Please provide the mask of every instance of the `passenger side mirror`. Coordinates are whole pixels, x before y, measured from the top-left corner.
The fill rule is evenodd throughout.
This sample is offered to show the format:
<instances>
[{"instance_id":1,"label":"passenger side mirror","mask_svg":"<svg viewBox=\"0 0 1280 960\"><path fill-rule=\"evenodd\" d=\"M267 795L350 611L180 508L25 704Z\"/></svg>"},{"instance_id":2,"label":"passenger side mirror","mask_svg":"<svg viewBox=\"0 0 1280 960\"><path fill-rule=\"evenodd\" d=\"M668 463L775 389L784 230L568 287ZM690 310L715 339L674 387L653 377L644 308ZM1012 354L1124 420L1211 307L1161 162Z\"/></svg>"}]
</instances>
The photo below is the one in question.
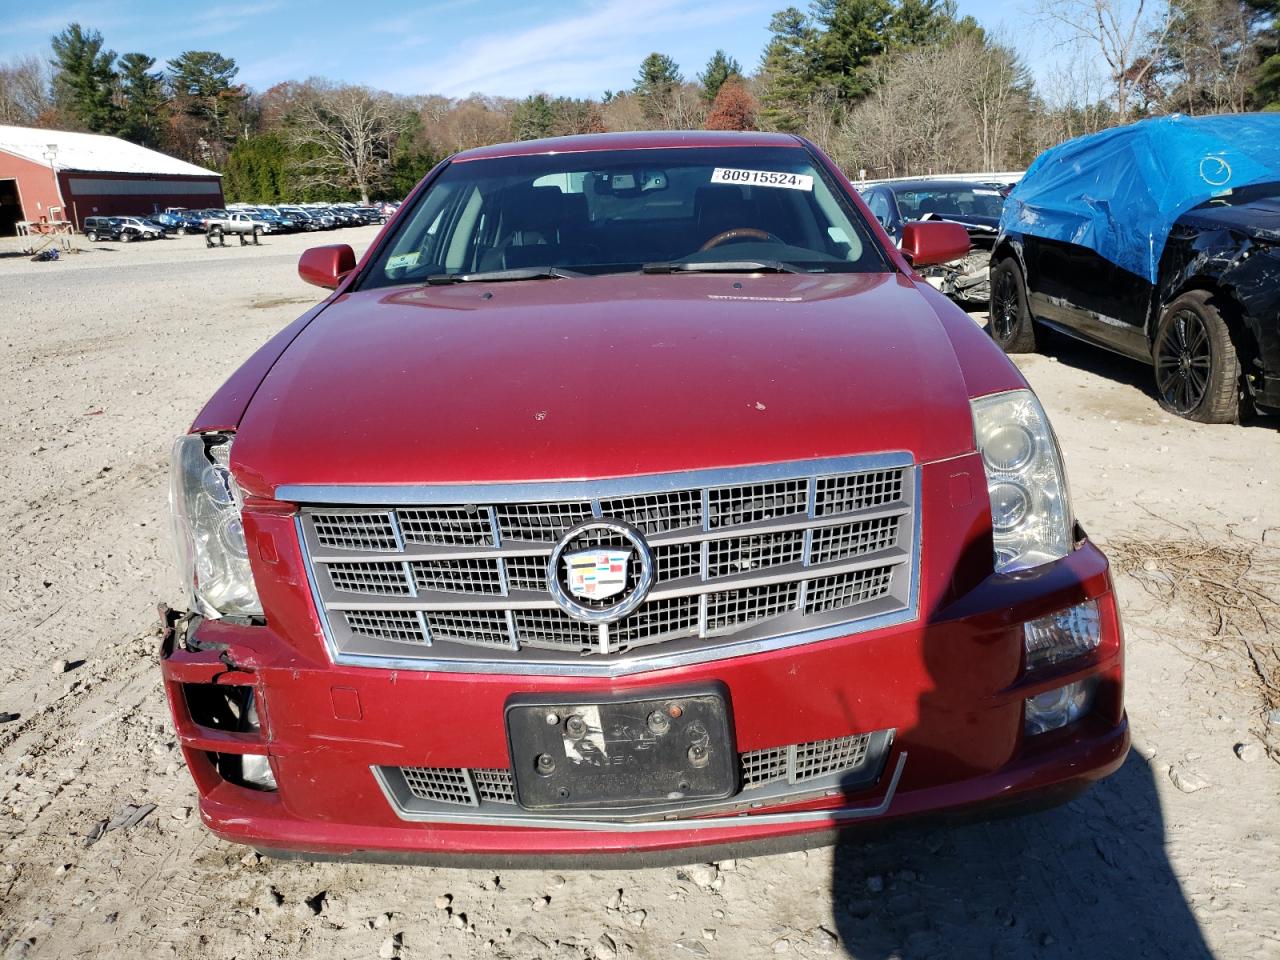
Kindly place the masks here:
<instances>
[{"instance_id":1,"label":"passenger side mirror","mask_svg":"<svg viewBox=\"0 0 1280 960\"><path fill-rule=\"evenodd\" d=\"M304 251L299 260L298 271L299 275L305 282L328 289L335 289L356 266L356 259L353 249L348 244L337 244L310 248Z\"/></svg>"},{"instance_id":2,"label":"passenger side mirror","mask_svg":"<svg viewBox=\"0 0 1280 960\"><path fill-rule=\"evenodd\" d=\"M968 233L964 227L958 223L937 221L914 221L904 224L902 231L901 251L915 268L940 264L960 259L969 252L971 245Z\"/></svg>"}]
</instances>

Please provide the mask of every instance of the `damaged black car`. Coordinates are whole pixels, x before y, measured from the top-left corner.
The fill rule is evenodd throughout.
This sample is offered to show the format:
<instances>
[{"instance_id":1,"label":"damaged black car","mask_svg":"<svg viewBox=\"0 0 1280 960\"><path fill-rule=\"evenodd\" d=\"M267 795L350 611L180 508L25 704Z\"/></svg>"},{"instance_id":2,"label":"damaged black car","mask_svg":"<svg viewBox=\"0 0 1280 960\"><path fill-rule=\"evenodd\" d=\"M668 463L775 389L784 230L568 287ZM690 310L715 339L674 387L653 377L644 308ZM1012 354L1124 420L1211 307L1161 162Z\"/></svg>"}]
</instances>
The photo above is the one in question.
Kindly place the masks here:
<instances>
[{"instance_id":1,"label":"damaged black car","mask_svg":"<svg viewBox=\"0 0 1280 960\"><path fill-rule=\"evenodd\" d=\"M964 258L950 263L923 269L922 276L945 294L962 303L987 303L989 295L988 265L1009 184L997 180L985 181L921 177L880 182L858 189L870 210L894 242L900 245L906 223L935 219L960 223L970 235L971 250Z\"/></svg>"},{"instance_id":2,"label":"damaged black car","mask_svg":"<svg viewBox=\"0 0 1280 960\"><path fill-rule=\"evenodd\" d=\"M1280 413L1280 114L1204 117L1162 117L1071 141L1040 156L1008 199L991 260L990 336L1008 353L1035 351L1039 328L1050 328L1151 365L1159 405L1178 416L1205 423L1234 423L1249 404L1261 413Z\"/></svg>"}]
</instances>

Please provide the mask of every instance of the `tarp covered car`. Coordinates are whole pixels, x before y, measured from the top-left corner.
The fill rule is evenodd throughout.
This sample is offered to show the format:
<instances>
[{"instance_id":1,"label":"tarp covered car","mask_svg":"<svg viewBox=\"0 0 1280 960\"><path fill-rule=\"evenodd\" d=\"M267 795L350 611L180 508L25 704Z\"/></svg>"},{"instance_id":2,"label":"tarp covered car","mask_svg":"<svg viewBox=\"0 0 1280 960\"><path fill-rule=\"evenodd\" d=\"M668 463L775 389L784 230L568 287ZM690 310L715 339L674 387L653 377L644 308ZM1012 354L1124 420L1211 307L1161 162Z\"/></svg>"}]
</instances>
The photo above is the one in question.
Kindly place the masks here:
<instances>
[{"instance_id":1,"label":"tarp covered car","mask_svg":"<svg viewBox=\"0 0 1280 960\"><path fill-rule=\"evenodd\" d=\"M1192 419L1218 422L1237 418L1239 400L1246 391L1261 409L1280 407L1280 136L1280 113L1202 117L1171 116L1148 120L1070 141L1039 156L1007 200L992 261L992 337L1011 353L1035 348L1035 324L1043 324L1152 363L1160 402L1166 409Z\"/></svg>"}]
</instances>

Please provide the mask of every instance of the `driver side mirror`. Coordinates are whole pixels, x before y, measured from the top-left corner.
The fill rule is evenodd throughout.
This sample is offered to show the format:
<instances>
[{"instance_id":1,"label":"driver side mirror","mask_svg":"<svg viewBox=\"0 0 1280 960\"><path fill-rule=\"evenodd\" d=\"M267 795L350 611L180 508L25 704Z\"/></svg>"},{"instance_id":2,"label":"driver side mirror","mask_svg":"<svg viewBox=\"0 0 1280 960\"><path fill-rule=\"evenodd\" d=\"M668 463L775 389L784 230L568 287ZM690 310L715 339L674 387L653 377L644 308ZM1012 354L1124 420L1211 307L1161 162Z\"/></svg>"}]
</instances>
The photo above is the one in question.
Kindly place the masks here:
<instances>
[{"instance_id":1,"label":"driver side mirror","mask_svg":"<svg viewBox=\"0 0 1280 960\"><path fill-rule=\"evenodd\" d=\"M353 249L348 244L336 244L311 248L304 251L299 260L298 269L299 276L306 282L327 289L335 289L356 266L356 259Z\"/></svg>"},{"instance_id":2,"label":"driver side mirror","mask_svg":"<svg viewBox=\"0 0 1280 960\"><path fill-rule=\"evenodd\" d=\"M958 223L938 221L914 221L904 224L902 231L901 251L915 268L940 264L960 259L968 253L971 247L969 235L965 228Z\"/></svg>"}]
</instances>

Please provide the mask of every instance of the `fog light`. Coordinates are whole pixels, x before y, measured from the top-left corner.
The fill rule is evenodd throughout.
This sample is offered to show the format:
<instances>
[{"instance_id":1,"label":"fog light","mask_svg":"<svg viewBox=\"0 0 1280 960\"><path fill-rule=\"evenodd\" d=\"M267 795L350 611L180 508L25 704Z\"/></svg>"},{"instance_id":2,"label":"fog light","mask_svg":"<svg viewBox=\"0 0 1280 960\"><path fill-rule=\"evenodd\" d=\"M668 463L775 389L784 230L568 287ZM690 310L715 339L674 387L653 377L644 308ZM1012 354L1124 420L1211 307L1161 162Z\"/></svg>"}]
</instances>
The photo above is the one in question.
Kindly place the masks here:
<instances>
[{"instance_id":1,"label":"fog light","mask_svg":"<svg viewBox=\"0 0 1280 960\"><path fill-rule=\"evenodd\" d=\"M1024 624L1024 642L1026 654L1026 668L1030 670L1059 663L1088 653L1097 648L1100 642L1100 612L1096 601L1089 601Z\"/></svg>"},{"instance_id":2,"label":"fog light","mask_svg":"<svg viewBox=\"0 0 1280 960\"><path fill-rule=\"evenodd\" d=\"M1035 735L1061 728L1085 715L1091 708L1097 684L1097 677L1075 682L1026 699L1024 728L1027 735Z\"/></svg>"},{"instance_id":3,"label":"fog light","mask_svg":"<svg viewBox=\"0 0 1280 960\"><path fill-rule=\"evenodd\" d=\"M265 791L275 791L279 788L267 755L256 754L207 753L207 755L220 776L225 780L238 786Z\"/></svg>"},{"instance_id":4,"label":"fog light","mask_svg":"<svg viewBox=\"0 0 1280 960\"><path fill-rule=\"evenodd\" d=\"M241 759L241 777L245 784L260 789L273 791L277 789L277 783L267 756L246 754Z\"/></svg>"}]
</instances>

